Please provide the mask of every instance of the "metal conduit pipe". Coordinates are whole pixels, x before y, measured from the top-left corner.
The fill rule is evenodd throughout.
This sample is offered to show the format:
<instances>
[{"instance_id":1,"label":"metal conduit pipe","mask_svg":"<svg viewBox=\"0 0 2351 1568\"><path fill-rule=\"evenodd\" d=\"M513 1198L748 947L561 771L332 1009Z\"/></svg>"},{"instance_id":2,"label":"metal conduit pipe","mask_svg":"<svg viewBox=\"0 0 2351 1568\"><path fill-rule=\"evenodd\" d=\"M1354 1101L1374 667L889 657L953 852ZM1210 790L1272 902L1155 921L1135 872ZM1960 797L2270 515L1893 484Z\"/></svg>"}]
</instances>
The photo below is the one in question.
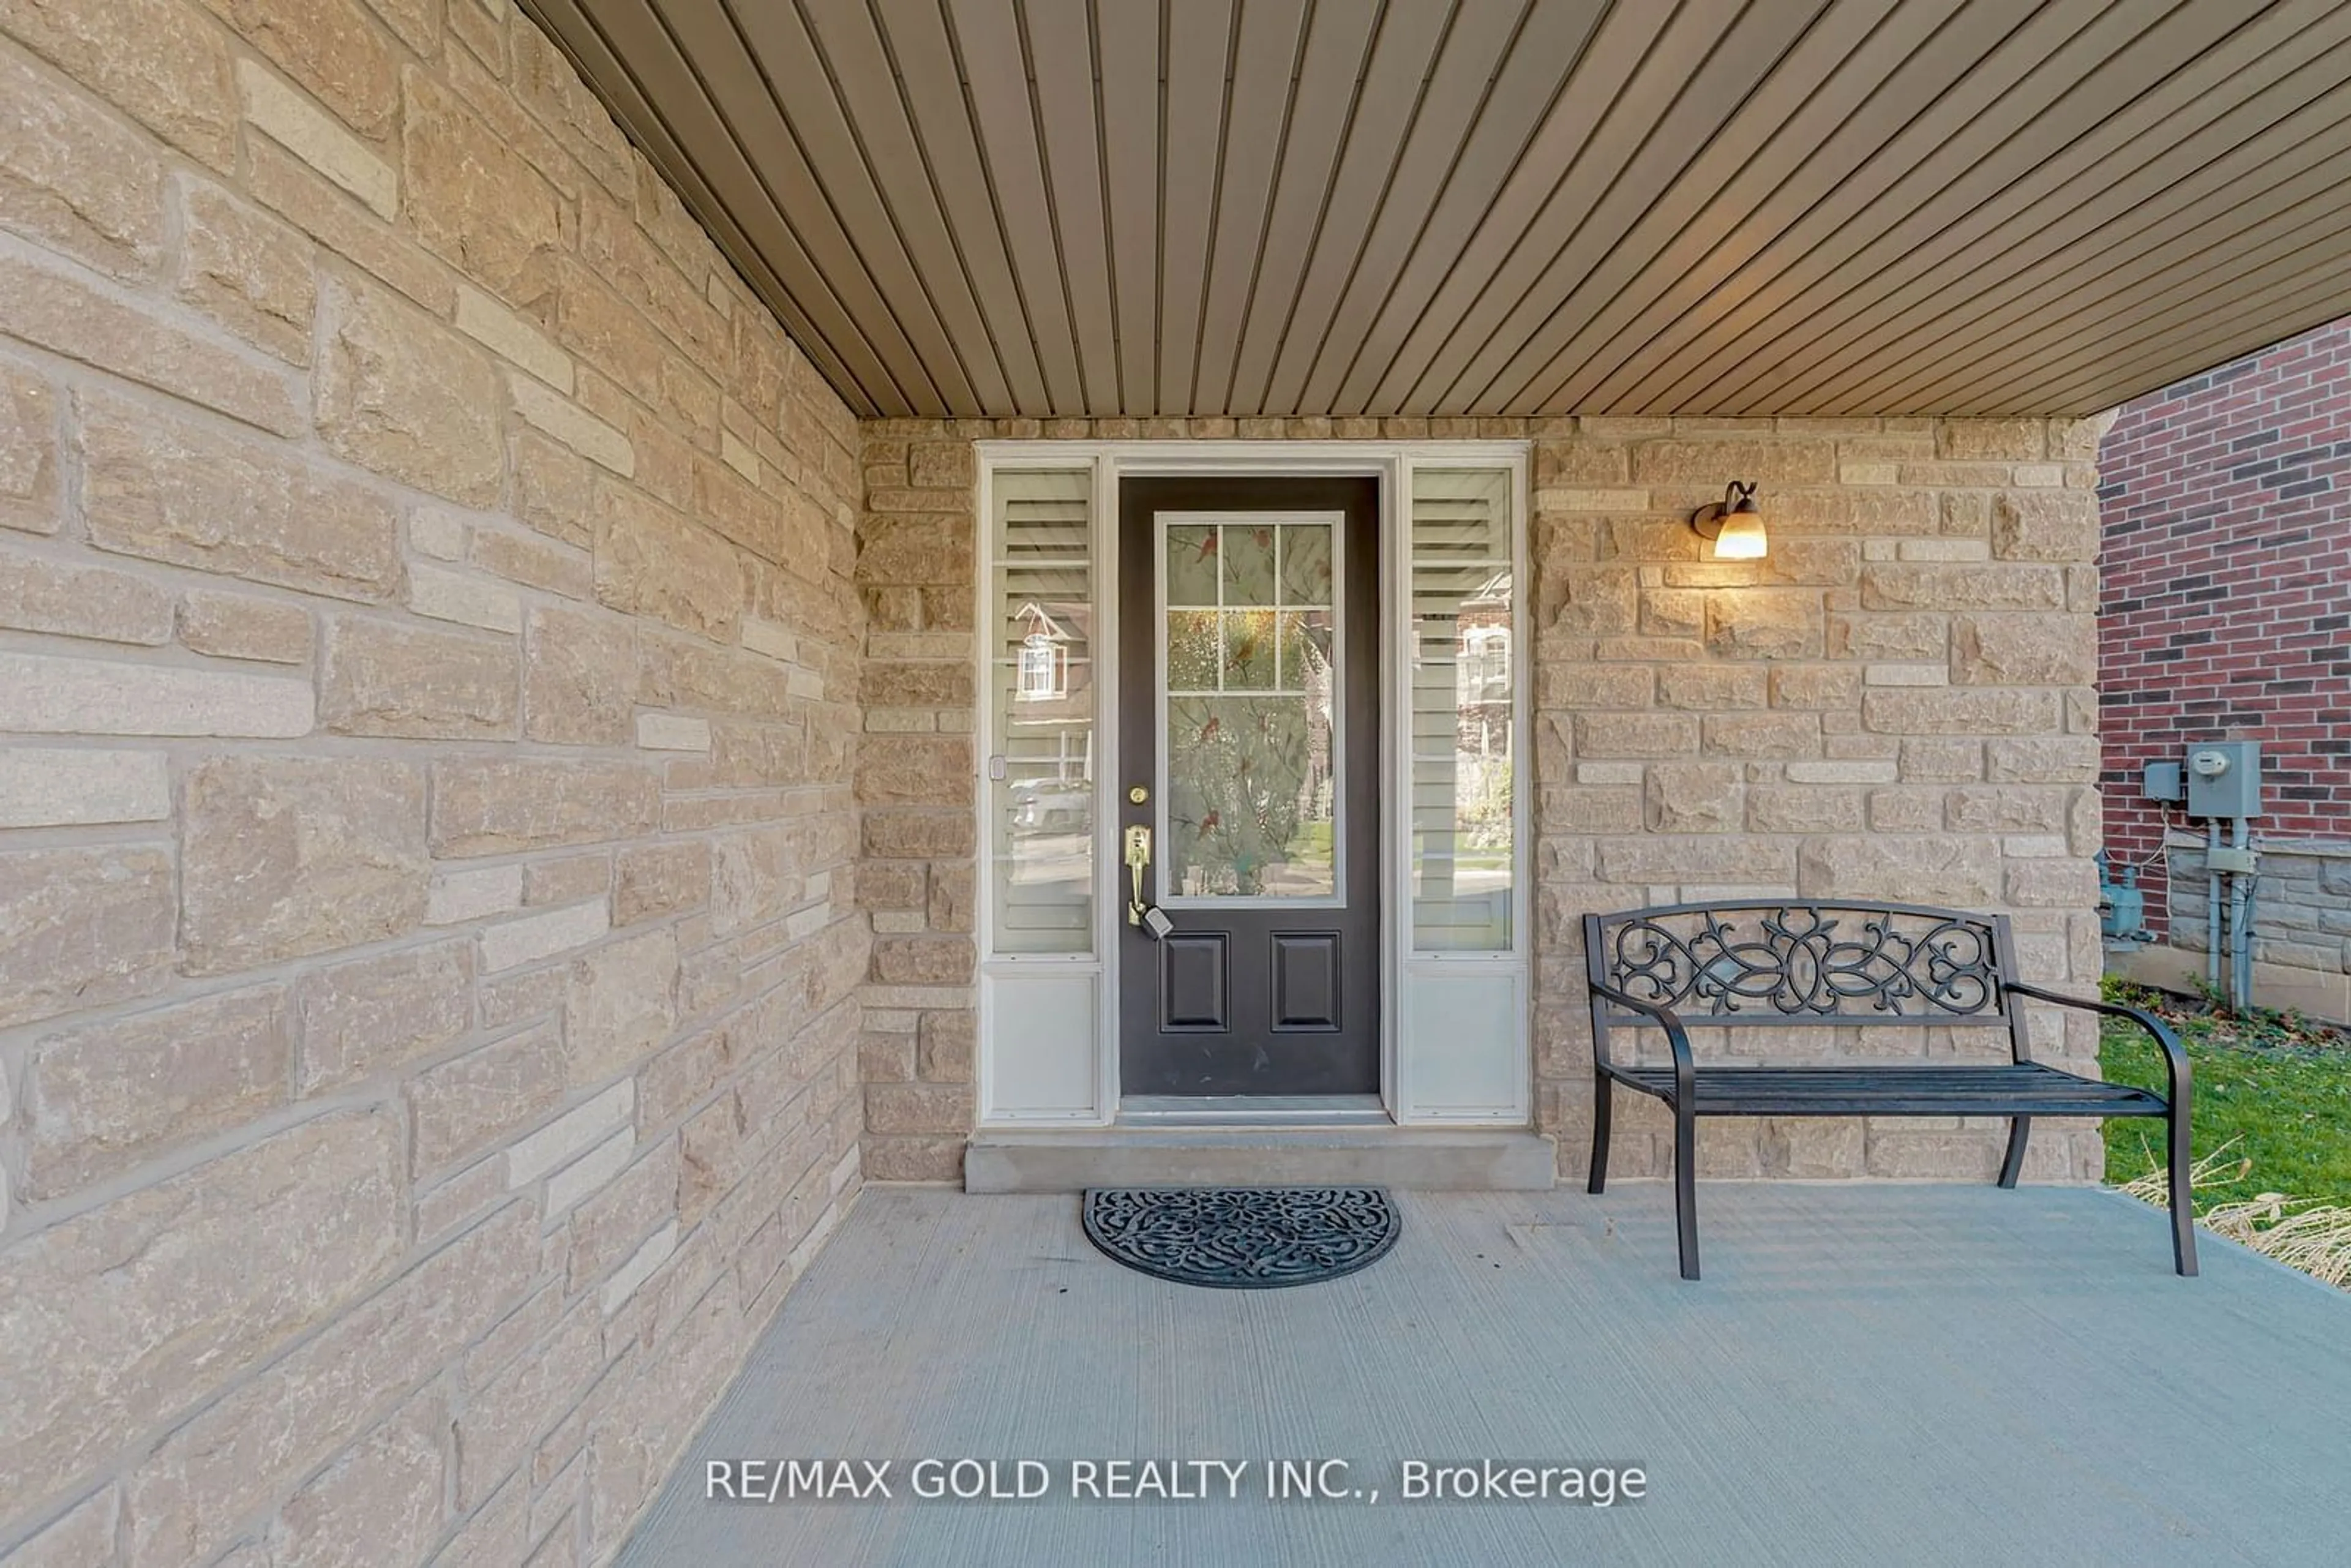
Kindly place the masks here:
<instances>
[{"instance_id":1,"label":"metal conduit pipe","mask_svg":"<svg viewBox=\"0 0 2351 1568\"><path fill-rule=\"evenodd\" d=\"M2207 866L2208 985L2212 992L2219 993L2223 984L2222 953L2223 949L2220 874L2214 863L2214 854L2220 846L2220 827L2217 819L2208 819Z\"/></svg>"}]
</instances>

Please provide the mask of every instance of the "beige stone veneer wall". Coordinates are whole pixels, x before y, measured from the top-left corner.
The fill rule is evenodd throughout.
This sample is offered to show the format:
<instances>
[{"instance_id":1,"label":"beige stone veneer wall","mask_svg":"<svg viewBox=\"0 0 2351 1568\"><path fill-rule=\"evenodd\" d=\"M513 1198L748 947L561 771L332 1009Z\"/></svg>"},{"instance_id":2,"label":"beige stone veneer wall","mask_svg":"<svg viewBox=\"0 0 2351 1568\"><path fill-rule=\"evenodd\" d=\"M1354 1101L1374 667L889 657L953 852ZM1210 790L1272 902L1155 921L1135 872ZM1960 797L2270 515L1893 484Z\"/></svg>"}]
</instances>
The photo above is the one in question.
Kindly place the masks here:
<instances>
[{"instance_id":1,"label":"beige stone veneer wall","mask_svg":"<svg viewBox=\"0 0 2351 1568\"><path fill-rule=\"evenodd\" d=\"M868 922L853 906L856 425L529 24L479 0L0 0L0 1558L30 1564L567 1563L606 1559L859 1181L854 1043Z\"/></svg>"},{"instance_id":2,"label":"beige stone veneer wall","mask_svg":"<svg viewBox=\"0 0 2351 1568\"><path fill-rule=\"evenodd\" d=\"M1713 894L1884 897L2013 911L2029 975L2094 993L2100 962L2091 861L2098 845L2094 457L2102 422L1855 420L1188 420L867 422L859 577L868 617L861 894L877 929L862 1048L870 1176L952 1179L974 1114L972 1054L974 438L1534 438L1528 612L1535 636L1532 733L1520 747L1535 798L1538 1125L1559 1135L1562 1169L1581 1171L1590 1124L1590 1049L1577 918L1585 911ZM1990 1177L2004 1135L1999 1123L1709 1121L1700 1134L1706 1174ZM1760 480L1773 544L1767 562L1705 564L1685 517L1734 478ZM1619 1096L1616 1170L1662 1175L1671 1143L1656 1101ZM2093 1179L2103 1163L2095 1131L2055 1123L2036 1128L2030 1172L2043 1179ZM2035 1019L2037 1049L2077 1070L2095 1071L2095 1032L2054 1015ZM1882 1031L1868 1051L2002 1051L1984 1031ZM1779 1034L1763 1050L1832 1052L1852 1044Z\"/></svg>"}]
</instances>

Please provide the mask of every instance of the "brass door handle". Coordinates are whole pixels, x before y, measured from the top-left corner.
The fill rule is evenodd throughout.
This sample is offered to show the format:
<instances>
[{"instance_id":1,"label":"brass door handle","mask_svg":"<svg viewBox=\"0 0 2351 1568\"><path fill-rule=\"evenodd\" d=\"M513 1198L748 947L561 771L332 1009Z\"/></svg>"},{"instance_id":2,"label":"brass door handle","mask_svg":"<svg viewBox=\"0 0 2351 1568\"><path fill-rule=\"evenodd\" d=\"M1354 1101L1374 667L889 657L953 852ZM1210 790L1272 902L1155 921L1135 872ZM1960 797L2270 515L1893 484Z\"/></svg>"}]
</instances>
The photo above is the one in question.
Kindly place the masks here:
<instances>
[{"instance_id":1,"label":"brass door handle","mask_svg":"<svg viewBox=\"0 0 2351 1568\"><path fill-rule=\"evenodd\" d=\"M1152 858L1151 830L1147 825L1134 825L1127 827L1124 833L1124 861L1130 873L1131 890L1127 916L1130 925L1144 925L1144 876Z\"/></svg>"}]
</instances>

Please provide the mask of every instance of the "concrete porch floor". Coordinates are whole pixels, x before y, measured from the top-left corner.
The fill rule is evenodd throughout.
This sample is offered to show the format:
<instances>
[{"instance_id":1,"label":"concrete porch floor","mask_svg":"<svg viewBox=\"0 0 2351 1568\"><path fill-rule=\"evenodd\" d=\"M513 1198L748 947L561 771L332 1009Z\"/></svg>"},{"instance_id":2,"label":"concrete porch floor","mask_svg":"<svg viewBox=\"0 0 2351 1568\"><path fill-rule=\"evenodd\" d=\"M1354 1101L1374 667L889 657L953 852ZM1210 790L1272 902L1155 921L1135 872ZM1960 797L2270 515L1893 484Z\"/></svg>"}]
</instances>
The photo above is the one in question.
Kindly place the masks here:
<instances>
[{"instance_id":1,"label":"concrete porch floor","mask_svg":"<svg viewBox=\"0 0 2351 1568\"><path fill-rule=\"evenodd\" d=\"M1578 1192L1401 1195L1406 1231L1393 1255L1329 1285L1250 1293L1166 1285L1102 1260L1081 1236L1076 1198L871 1188L795 1290L620 1560L631 1564L1635 1563L2341 1563L2351 1544L2344 1417L2351 1404L2351 1298L2207 1235L2201 1280L2174 1278L2159 1213L2090 1189L1708 1183L1699 1189L1706 1281L1676 1279L1668 1191L1659 1183L1626 1183L1600 1199ZM1142 1458L1255 1460L1240 1501L1109 1501L925 1502L905 1498L909 1461L956 1457L1048 1459ZM1395 1501L1403 1458L1641 1465L1652 1495L1604 1510L1550 1501ZM707 1459L894 1459L897 1500L764 1504L704 1500ZM1346 1458L1353 1486L1381 1489L1381 1502L1262 1501L1261 1460Z\"/></svg>"}]
</instances>

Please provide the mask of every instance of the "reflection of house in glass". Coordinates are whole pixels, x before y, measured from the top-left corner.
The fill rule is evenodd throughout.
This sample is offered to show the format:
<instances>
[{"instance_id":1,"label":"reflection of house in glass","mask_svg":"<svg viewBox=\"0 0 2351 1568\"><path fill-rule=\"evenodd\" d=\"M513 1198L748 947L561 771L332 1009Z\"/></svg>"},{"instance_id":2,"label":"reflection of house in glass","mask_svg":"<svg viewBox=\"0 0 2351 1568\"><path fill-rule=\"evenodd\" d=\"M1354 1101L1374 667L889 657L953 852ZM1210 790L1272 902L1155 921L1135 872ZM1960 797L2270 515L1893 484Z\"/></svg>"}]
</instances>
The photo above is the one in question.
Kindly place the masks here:
<instances>
[{"instance_id":1,"label":"reflection of house in glass","mask_svg":"<svg viewBox=\"0 0 2351 1568\"><path fill-rule=\"evenodd\" d=\"M1507 758L1510 754L1511 694L1510 572L1496 571L1462 601L1458 617L1457 704L1459 750L1468 758Z\"/></svg>"},{"instance_id":2,"label":"reflection of house in glass","mask_svg":"<svg viewBox=\"0 0 2351 1568\"><path fill-rule=\"evenodd\" d=\"M1011 614L1015 653L1012 690L1005 716L1004 752L1009 770L1011 825L1018 831L1083 831L1091 826L1092 714L1090 605L1031 600L1021 602Z\"/></svg>"}]
</instances>

